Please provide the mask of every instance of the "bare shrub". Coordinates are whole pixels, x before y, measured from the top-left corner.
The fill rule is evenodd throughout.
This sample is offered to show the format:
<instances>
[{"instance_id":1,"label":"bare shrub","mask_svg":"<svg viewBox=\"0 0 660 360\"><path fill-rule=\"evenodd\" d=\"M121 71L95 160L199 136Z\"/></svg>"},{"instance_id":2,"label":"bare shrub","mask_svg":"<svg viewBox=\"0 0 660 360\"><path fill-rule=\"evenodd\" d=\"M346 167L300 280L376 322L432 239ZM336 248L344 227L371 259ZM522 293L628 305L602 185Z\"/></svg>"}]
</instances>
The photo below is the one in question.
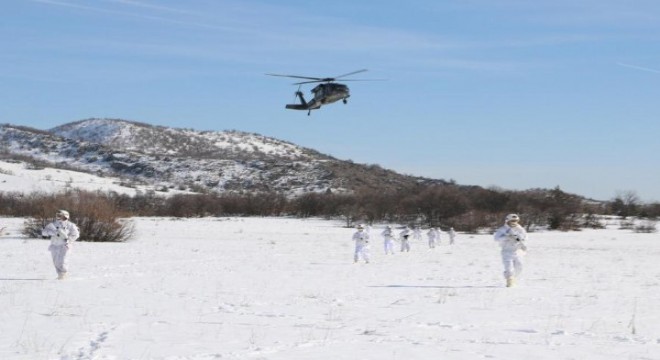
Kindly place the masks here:
<instances>
[{"instance_id":1,"label":"bare shrub","mask_svg":"<svg viewBox=\"0 0 660 360\"><path fill-rule=\"evenodd\" d=\"M22 234L31 238L41 238L42 236L41 234L43 229L46 225L52 221L52 219L40 218L30 218L24 222L24 226L22 230Z\"/></svg>"},{"instance_id":2,"label":"bare shrub","mask_svg":"<svg viewBox=\"0 0 660 360\"><path fill-rule=\"evenodd\" d=\"M14 175L14 174L11 170L7 170L2 168L0 168L0 174L10 175Z\"/></svg>"},{"instance_id":3,"label":"bare shrub","mask_svg":"<svg viewBox=\"0 0 660 360\"><path fill-rule=\"evenodd\" d=\"M660 218L660 203L654 202L656 203L644 204L640 212L640 217L643 217L652 219L656 219Z\"/></svg>"},{"instance_id":4,"label":"bare shrub","mask_svg":"<svg viewBox=\"0 0 660 360\"><path fill-rule=\"evenodd\" d=\"M620 221L619 228L619 229L624 230L631 230L633 229L635 224L633 219L623 219Z\"/></svg>"},{"instance_id":5,"label":"bare shrub","mask_svg":"<svg viewBox=\"0 0 660 360\"><path fill-rule=\"evenodd\" d=\"M458 231L462 231L467 233L476 234L482 229L487 228L496 228L501 225L500 221L501 216L491 214L485 211L468 211L468 212L448 219L442 225L443 228L453 227Z\"/></svg>"},{"instance_id":6,"label":"bare shrub","mask_svg":"<svg viewBox=\"0 0 660 360\"><path fill-rule=\"evenodd\" d=\"M133 222L120 220L123 214L117 209L113 201L106 196L84 191L72 191L62 194L46 195L33 199L31 218L24 223L23 234L32 237L41 237L41 231L45 225L54 220L54 215L58 209L67 209L71 214L71 221L77 224L81 233L80 241L99 242L121 242L129 240L134 234Z\"/></svg>"},{"instance_id":7,"label":"bare shrub","mask_svg":"<svg viewBox=\"0 0 660 360\"><path fill-rule=\"evenodd\" d=\"M606 227L605 226L597 215L592 213L589 213L584 215L582 220L583 222L582 226L586 228L599 229L603 229Z\"/></svg>"},{"instance_id":8,"label":"bare shrub","mask_svg":"<svg viewBox=\"0 0 660 360\"><path fill-rule=\"evenodd\" d=\"M639 223L639 224L635 225L633 229L635 233L654 233L657 231L656 226L656 221L648 220Z\"/></svg>"}]
</instances>

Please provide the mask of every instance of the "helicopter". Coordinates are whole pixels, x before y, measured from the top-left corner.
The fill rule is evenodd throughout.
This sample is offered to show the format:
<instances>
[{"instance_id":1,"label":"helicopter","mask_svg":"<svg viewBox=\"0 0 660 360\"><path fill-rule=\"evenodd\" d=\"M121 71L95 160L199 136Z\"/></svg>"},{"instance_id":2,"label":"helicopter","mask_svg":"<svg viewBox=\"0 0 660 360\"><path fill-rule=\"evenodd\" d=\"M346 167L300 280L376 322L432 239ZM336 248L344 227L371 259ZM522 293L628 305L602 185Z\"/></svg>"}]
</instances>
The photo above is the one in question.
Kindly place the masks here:
<instances>
[{"instance_id":1,"label":"helicopter","mask_svg":"<svg viewBox=\"0 0 660 360\"><path fill-rule=\"evenodd\" d=\"M293 75L271 74L265 74L271 76L286 77L302 79L306 79L308 81L297 82L292 85L299 85L298 91L294 93L300 99L300 104L286 104L285 109L302 110L307 110L309 116L312 110L319 109L323 105L330 104L340 100L345 104L350 95L348 86L334 82L338 79L367 71L367 69L362 69L345 74L333 77L329 77L323 78ZM300 86L312 83L320 83L311 90L313 98L307 102L303 94L300 90ZM370 81L362 79L346 79L345 81Z\"/></svg>"}]
</instances>

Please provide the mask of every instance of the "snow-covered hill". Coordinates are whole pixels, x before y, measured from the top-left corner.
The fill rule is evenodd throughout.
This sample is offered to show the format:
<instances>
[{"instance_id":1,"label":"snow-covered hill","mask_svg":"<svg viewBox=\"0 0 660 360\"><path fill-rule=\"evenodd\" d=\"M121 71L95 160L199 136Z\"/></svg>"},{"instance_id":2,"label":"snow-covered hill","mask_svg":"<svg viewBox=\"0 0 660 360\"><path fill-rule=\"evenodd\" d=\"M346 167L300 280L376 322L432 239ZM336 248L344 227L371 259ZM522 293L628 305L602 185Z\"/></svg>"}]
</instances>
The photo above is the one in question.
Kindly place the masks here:
<instances>
[{"instance_id":1,"label":"snow-covered hill","mask_svg":"<svg viewBox=\"0 0 660 360\"><path fill-rule=\"evenodd\" d=\"M229 157L233 154L248 158L259 158L264 157L279 158L291 160L310 160L323 157L318 153L280 140L256 134L234 131L197 131L189 129L178 129L122 120L106 119L90 119L67 124L53 128L50 132L65 138L95 143L124 151L131 151L153 155L186 156L199 158L210 157Z\"/></svg>"},{"instance_id":2,"label":"snow-covered hill","mask_svg":"<svg viewBox=\"0 0 660 360\"><path fill-rule=\"evenodd\" d=\"M115 119L90 119L62 125L46 131L11 125L0 125L1 152L4 157L36 163L36 167L55 167L120 178L122 182L173 190L200 192L278 192L293 196L311 192L349 192L359 188L370 188L384 190L411 187L421 183L444 183L444 181L406 176L375 166L362 165L336 159L290 143L261 135L236 131L197 131L189 129L178 129Z\"/></svg>"}]
</instances>

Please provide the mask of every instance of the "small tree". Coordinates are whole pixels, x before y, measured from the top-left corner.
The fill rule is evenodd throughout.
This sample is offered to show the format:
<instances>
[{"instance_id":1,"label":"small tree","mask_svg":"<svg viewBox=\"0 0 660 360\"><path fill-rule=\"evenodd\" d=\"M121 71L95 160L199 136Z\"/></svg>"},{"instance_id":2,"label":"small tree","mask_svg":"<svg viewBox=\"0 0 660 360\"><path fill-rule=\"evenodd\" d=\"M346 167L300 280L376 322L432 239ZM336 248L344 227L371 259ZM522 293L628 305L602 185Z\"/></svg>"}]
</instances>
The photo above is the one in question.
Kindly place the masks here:
<instances>
[{"instance_id":1,"label":"small tree","mask_svg":"<svg viewBox=\"0 0 660 360\"><path fill-rule=\"evenodd\" d=\"M633 216L637 215L640 205L640 199L634 191L625 191L621 192L617 192L616 197L612 200L611 208L613 213L620 216L624 219L629 216Z\"/></svg>"}]
</instances>

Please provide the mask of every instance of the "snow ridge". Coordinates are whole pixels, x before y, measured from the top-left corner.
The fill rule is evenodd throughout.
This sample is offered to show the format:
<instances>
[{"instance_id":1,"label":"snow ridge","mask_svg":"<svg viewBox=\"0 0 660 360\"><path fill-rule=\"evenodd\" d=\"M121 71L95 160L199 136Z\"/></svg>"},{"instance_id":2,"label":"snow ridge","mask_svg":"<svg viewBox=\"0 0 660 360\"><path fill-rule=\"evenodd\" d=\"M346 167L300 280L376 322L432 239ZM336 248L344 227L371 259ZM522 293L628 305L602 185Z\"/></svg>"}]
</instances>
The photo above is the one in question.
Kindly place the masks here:
<instances>
[{"instance_id":1,"label":"snow ridge","mask_svg":"<svg viewBox=\"0 0 660 360\"><path fill-rule=\"evenodd\" d=\"M331 191L340 193L353 191L358 188L399 189L425 183L444 183L444 181L402 175L375 165L362 165L336 159L313 150L287 142L257 134L237 131L198 131L190 129L179 129L116 119L89 119L62 125L46 131L11 125L0 125L0 152L6 157L37 162L43 167L50 166L121 178L124 183L153 186L162 191L223 192L277 192L290 196Z\"/></svg>"}]
</instances>

